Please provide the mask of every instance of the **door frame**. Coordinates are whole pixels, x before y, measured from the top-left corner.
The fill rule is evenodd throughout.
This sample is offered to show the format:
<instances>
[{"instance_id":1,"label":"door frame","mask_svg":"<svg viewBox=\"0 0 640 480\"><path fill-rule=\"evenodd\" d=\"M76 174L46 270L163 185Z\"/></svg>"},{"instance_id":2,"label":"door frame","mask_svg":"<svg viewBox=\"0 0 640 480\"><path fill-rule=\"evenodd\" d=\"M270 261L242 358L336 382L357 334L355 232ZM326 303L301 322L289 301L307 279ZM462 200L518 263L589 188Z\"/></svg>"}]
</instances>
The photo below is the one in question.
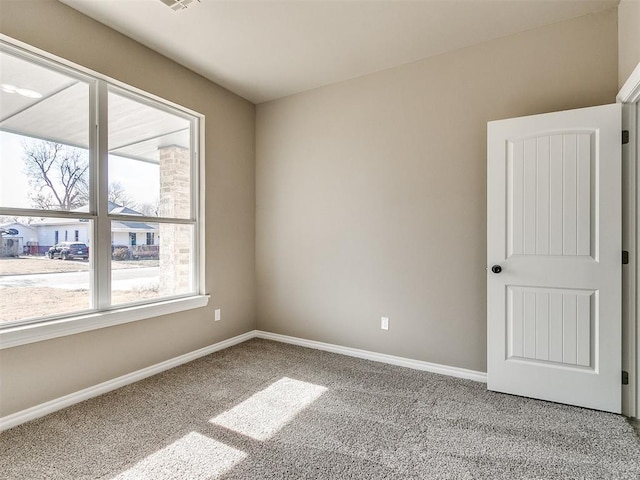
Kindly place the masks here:
<instances>
[{"instance_id":1,"label":"door frame","mask_svg":"<svg viewBox=\"0 0 640 480\"><path fill-rule=\"evenodd\" d=\"M622 147L622 180L623 224L622 240L623 250L629 251L630 263L623 266L622 313L622 329L623 333L622 350L622 365L629 375L629 384L622 387L622 412L625 416L640 418L640 320L639 316L640 286L638 275L640 268L640 220L637 215L640 211L640 170L637 166L640 159L640 64L638 64L617 95L616 101L623 104L623 116L622 120L623 130L629 130L629 143Z\"/></svg>"}]
</instances>

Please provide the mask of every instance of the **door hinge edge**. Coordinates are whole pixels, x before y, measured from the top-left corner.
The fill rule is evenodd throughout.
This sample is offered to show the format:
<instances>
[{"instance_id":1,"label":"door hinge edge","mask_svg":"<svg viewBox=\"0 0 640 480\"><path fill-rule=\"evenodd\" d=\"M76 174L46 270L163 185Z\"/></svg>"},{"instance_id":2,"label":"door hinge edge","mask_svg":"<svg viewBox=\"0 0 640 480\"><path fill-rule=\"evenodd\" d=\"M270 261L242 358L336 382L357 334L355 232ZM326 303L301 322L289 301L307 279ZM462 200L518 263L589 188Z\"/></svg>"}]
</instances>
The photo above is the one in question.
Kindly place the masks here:
<instances>
[{"instance_id":1,"label":"door hinge edge","mask_svg":"<svg viewBox=\"0 0 640 480\"><path fill-rule=\"evenodd\" d=\"M622 371L622 385L628 385L629 383L629 376L627 371Z\"/></svg>"},{"instance_id":2,"label":"door hinge edge","mask_svg":"<svg viewBox=\"0 0 640 480\"><path fill-rule=\"evenodd\" d=\"M629 139L629 130L622 130L622 144L628 144L630 140Z\"/></svg>"}]
</instances>

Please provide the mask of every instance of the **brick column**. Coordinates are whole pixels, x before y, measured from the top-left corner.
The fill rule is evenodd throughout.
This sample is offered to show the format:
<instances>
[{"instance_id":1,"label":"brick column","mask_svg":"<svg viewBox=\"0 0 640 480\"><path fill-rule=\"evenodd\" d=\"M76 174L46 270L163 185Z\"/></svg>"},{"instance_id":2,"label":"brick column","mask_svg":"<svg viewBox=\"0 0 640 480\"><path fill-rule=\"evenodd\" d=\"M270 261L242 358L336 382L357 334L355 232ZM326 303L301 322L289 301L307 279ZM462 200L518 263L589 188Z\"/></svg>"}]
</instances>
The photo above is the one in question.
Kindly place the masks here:
<instances>
[{"instance_id":1,"label":"brick column","mask_svg":"<svg viewBox=\"0 0 640 480\"><path fill-rule=\"evenodd\" d=\"M191 227L184 225L161 224L159 226L159 247L160 285L159 294L164 295L185 293L190 290L191 274L191 267L190 256L192 246L190 233ZM160 192L159 217L188 218L190 213L191 188L190 181L190 150L182 147L172 145L159 148L160 170Z\"/></svg>"}]
</instances>

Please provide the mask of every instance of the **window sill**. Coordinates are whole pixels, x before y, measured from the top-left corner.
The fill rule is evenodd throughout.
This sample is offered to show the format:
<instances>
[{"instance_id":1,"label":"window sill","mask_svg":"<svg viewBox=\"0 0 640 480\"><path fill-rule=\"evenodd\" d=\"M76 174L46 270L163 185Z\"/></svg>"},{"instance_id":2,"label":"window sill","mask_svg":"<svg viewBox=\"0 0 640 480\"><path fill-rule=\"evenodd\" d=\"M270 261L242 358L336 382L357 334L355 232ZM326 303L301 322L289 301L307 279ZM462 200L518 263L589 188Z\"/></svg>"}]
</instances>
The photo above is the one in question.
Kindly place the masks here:
<instances>
[{"instance_id":1,"label":"window sill","mask_svg":"<svg viewBox=\"0 0 640 480\"><path fill-rule=\"evenodd\" d=\"M133 306L125 308L71 317L35 324L22 325L14 327L10 327L0 331L0 350L13 347L84 332L183 311L207 306L209 299L209 295L200 295L184 298L174 299L151 304Z\"/></svg>"}]
</instances>

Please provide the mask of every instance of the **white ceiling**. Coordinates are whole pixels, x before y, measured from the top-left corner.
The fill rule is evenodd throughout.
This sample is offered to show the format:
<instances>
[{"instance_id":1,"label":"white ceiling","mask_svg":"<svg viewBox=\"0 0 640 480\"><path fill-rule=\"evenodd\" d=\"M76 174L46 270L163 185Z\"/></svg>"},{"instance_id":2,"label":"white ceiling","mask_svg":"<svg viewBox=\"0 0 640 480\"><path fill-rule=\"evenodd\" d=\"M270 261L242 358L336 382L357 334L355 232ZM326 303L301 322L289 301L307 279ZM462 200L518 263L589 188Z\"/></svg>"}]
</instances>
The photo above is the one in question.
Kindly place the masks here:
<instances>
[{"instance_id":1,"label":"white ceiling","mask_svg":"<svg viewBox=\"0 0 640 480\"><path fill-rule=\"evenodd\" d=\"M372 0L296 0L282 1L260 0L206 0L177 14L159 0L60 0L66 4L128 36L255 103L259 103L389 68L492 39L587 14L615 7L619 0Z\"/></svg>"}]
</instances>

